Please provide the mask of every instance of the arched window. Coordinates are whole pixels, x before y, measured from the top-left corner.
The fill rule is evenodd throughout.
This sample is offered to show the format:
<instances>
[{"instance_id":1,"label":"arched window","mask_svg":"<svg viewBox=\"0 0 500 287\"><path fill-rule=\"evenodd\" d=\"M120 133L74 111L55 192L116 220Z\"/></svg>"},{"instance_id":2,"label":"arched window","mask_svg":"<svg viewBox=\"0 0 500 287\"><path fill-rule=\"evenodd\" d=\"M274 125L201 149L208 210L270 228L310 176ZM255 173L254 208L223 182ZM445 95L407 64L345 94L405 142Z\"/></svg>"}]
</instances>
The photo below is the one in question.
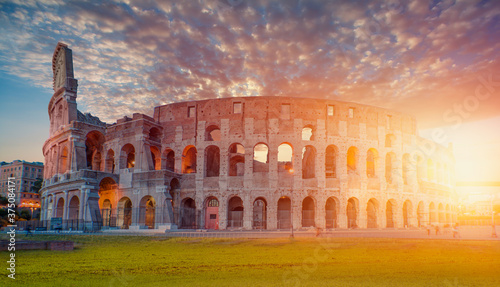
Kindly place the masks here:
<instances>
[{"instance_id":1,"label":"arched window","mask_svg":"<svg viewBox=\"0 0 500 287\"><path fill-rule=\"evenodd\" d=\"M214 125L212 125L206 128L205 140L208 141L220 141L221 137L221 132L219 127Z\"/></svg>"},{"instance_id":2,"label":"arched window","mask_svg":"<svg viewBox=\"0 0 500 287\"><path fill-rule=\"evenodd\" d=\"M165 169L174 172L175 170L175 154L173 150L168 148L163 152L163 155L162 160L163 160L165 165L164 168Z\"/></svg>"},{"instance_id":3,"label":"arched window","mask_svg":"<svg viewBox=\"0 0 500 287\"><path fill-rule=\"evenodd\" d=\"M161 133L159 129L155 127L154 127L150 129L149 134L149 140L157 142L161 142Z\"/></svg>"},{"instance_id":4,"label":"arched window","mask_svg":"<svg viewBox=\"0 0 500 287\"><path fill-rule=\"evenodd\" d=\"M269 168L268 164L269 162L269 150L267 145L263 143L259 143L254 147L253 168L253 172L268 172Z\"/></svg>"},{"instance_id":5,"label":"arched window","mask_svg":"<svg viewBox=\"0 0 500 287\"><path fill-rule=\"evenodd\" d=\"M377 166L376 162L378 158L378 153L375 149L371 148L372 149L369 149L367 153L366 164L366 170L367 176L368 178L372 178L376 177L376 166Z\"/></svg>"},{"instance_id":6,"label":"arched window","mask_svg":"<svg viewBox=\"0 0 500 287\"><path fill-rule=\"evenodd\" d=\"M279 145L278 150L278 172L293 172L293 150L291 145L287 143L283 143Z\"/></svg>"},{"instance_id":7,"label":"arched window","mask_svg":"<svg viewBox=\"0 0 500 287\"><path fill-rule=\"evenodd\" d=\"M208 146L205 150L205 173L206 177L217 177L219 176L220 164L220 152L219 147L215 146Z\"/></svg>"},{"instance_id":8,"label":"arched window","mask_svg":"<svg viewBox=\"0 0 500 287\"><path fill-rule=\"evenodd\" d=\"M314 129L310 126L307 126L302 129L302 140L306 141L310 141L314 139L313 130Z\"/></svg>"},{"instance_id":9,"label":"arched window","mask_svg":"<svg viewBox=\"0 0 500 287\"><path fill-rule=\"evenodd\" d=\"M161 170L161 157L159 148L158 148L154 146L150 147L152 162L154 171L155 170Z\"/></svg>"},{"instance_id":10,"label":"arched window","mask_svg":"<svg viewBox=\"0 0 500 287\"><path fill-rule=\"evenodd\" d=\"M357 169L357 164L358 152L357 148L353 147L351 147L348 149L347 156L347 167L348 173L355 173Z\"/></svg>"},{"instance_id":11,"label":"arched window","mask_svg":"<svg viewBox=\"0 0 500 287\"><path fill-rule=\"evenodd\" d=\"M131 144L125 144L121 150L120 157L120 169L128 168L132 168L135 167L135 149L133 145Z\"/></svg>"},{"instance_id":12,"label":"arched window","mask_svg":"<svg viewBox=\"0 0 500 287\"><path fill-rule=\"evenodd\" d=\"M328 178L336 178L336 169L337 163L336 165L337 157L337 150L336 146L332 145L330 145L326 148L325 157L325 176Z\"/></svg>"},{"instance_id":13,"label":"arched window","mask_svg":"<svg viewBox=\"0 0 500 287\"><path fill-rule=\"evenodd\" d=\"M243 176L244 174L245 158L245 151L244 147L240 144L236 143L233 143L229 148L229 168L228 172L229 176Z\"/></svg>"},{"instance_id":14,"label":"arched window","mask_svg":"<svg viewBox=\"0 0 500 287\"><path fill-rule=\"evenodd\" d=\"M182 157L182 173L187 174L192 173L196 173L196 164L197 166L196 160L197 152L195 147L193 146L187 146L184 150Z\"/></svg>"},{"instance_id":15,"label":"arched window","mask_svg":"<svg viewBox=\"0 0 500 287\"><path fill-rule=\"evenodd\" d=\"M316 151L314 147L312 146L305 146L302 151L302 177L303 179L314 178L315 176L315 167Z\"/></svg>"}]
</instances>

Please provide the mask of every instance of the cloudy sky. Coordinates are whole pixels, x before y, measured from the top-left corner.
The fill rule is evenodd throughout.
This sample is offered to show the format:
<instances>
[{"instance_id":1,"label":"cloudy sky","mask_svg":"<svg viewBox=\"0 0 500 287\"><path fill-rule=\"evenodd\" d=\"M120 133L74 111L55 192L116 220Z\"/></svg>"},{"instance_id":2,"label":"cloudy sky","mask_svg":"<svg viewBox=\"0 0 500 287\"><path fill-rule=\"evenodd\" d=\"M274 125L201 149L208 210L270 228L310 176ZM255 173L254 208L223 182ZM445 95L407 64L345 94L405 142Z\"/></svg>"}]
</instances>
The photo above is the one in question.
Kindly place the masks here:
<instances>
[{"instance_id":1,"label":"cloudy sky","mask_svg":"<svg viewBox=\"0 0 500 287\"><path fill-rule=\"evenodd\" d=\"M443 144L453 140L458 155L462 153L468 166L492 165L480 179L500 181L500 165L492 161L492 157L500 158L500 1L440 1L434 0L402 1L309 1L301 0L277 1L221 0L171 1L158 4L151 1L25 1L0 2L0 95L2 103L0 107L0 161L13 159L42 160L41 147L48 134L47 105L52 94L51 57L58 41L64 41L73 51L75 77L79 80L78 107L82 111L91 113L110 123L121 117L137 112L152 114L154 106L182 100L245 96L267 96L316 97L356 102L388 108L415 115L424 136L429 137L444 132Z\"/></svg>"}]
</instances>

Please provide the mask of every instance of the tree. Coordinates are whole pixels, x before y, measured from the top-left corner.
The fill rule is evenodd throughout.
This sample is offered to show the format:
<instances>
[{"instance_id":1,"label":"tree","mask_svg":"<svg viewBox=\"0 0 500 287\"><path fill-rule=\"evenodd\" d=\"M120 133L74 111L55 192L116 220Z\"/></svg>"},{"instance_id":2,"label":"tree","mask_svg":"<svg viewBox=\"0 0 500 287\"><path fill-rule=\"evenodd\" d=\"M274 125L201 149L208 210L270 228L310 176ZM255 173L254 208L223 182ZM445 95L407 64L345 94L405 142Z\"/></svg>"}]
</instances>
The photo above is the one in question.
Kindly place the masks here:
<instances>
[{"instance_id":1,"label":"tree","mask_svg":"<svg viewBox=\"0 0 500 287\"><path fill-rule=\"evenodd\" d=\"M39 192L42 187L43 179L39 178L37 178L37 179L34 183L34 184L31 188L31 192L34 192L39 193Z\"/></svg>"}]
</instances>

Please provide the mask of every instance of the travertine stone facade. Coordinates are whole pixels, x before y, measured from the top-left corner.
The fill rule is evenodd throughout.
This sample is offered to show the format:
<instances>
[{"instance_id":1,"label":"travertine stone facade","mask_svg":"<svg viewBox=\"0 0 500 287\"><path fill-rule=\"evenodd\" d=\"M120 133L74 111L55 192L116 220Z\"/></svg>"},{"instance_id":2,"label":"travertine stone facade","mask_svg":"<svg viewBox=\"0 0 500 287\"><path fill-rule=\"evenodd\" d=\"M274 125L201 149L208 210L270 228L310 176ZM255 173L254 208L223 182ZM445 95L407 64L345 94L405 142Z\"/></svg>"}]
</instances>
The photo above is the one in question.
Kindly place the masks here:
<instances>
[{"instance_id":1,"label":"travertine stone facade","mask_svg":"<svg viewBox=\"0 0 500 287\"><path fill-rule=\"evenodd\" d=\"M141 114L125 117L110 125L76 109L76 80L71 78L61 87L57 87L49 106L51 133L43 148L46 164L42 202L44 219L61 216L65 220L77 220L79 225L97 224L102 228L169 228L246 229L329 228L371 228L417 226L430 223L453 223L456 215L453 169L454 158L450 147L446 148L418 136L415 119L410 116L384 109L353 103L320 99L275 97L253 97L216 99L175 103L154 108L153 117ZM62 49L71 56L70 50L60 43L54 54L54 60Z\"/></svg>"}]
</instances>

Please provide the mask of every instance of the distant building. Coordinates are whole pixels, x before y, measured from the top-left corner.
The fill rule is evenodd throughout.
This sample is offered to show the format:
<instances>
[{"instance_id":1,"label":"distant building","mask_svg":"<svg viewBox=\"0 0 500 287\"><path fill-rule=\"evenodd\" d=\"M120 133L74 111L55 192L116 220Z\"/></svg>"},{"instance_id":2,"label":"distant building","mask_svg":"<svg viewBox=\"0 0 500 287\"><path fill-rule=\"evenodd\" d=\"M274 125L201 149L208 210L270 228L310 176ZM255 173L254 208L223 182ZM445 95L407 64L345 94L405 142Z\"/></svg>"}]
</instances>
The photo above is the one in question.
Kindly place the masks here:
<instances>
[{"instance_id":1,"label":"distant building","mask_svg":"<svg viewBox=\"0 0 500 287\"><path fill-rule=\"evenodd\" d=\"M8 178L11 177L15 178L16 194L16 203L18 207L35 208L40 208L40 197L38 193L32 190L36 181L42 179L43 179L44 169L43 163L39 162L28 162L20 160L15 160L9 163L5 162L0 162L0 194L6 198L8 191Z\"/></svg>"}]
</instances>

